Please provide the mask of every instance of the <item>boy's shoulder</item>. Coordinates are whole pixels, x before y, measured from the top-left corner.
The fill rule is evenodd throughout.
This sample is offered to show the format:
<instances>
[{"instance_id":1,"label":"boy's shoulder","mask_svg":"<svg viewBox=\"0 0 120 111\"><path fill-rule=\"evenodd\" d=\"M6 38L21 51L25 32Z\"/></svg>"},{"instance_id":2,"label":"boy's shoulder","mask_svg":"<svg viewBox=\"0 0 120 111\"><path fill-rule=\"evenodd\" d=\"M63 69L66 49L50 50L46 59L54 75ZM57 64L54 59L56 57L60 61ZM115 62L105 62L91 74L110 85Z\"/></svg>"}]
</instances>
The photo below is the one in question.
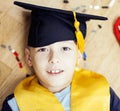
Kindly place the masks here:
<instances>
[{"instance_id":1,"label":"boy's shoulder","mask_svg":"<svg viewBox=\"0 0 120 111\"><path fill-rule=\"evenodd\" d=\"M80 76L77 78L81 77L94 78L97 80L98 79L103 79L108 82L105 76L102 74L88 69L80 68L82 69L76 70L75 71L75 75Z\"/></svg>"},{"instance_id":2,"label":"boy's shoulder","mask_svg":"<svg viewBox=\"0 0 120 111\"><path fill-rule=\"evenodd\" d=\"M12 111L8 103L13 97L14 99L14 94L11 94L7 96L3 103L2 110L0 111Z\"/></svg>"},{"instance_id":3,"label":"boy's shoulder","mask_svg":"<svg viewBox=\"0 0 120 111\"><path fill-rule=\"evenodd\" d=\"M3 103L1 111L13 111L14 108L16 110L14 111L19 111L19 109L17 103L15 99L14 94L11 94L7 96Z\"/></svg>"},{"instance_id":4,"label":"boy's shoulder","mask_svg":"<svg viewBox=\"0 0 120 111\"><path fill-rule=\"evenodd\" d=\"M13 93L9 95L6 97L6 100L12 100L10 99L14 98L14 94Z\"/></svg>"}]
</instances>

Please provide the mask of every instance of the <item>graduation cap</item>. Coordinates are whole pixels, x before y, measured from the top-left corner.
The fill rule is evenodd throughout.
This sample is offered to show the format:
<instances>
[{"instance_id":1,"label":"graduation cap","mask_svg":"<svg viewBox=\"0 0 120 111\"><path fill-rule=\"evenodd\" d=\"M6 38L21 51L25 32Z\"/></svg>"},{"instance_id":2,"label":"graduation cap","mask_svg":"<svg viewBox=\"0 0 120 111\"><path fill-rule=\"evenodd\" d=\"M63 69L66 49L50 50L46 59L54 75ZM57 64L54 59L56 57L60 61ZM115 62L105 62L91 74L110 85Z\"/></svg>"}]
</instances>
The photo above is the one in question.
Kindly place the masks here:
<instances>
[{"instance_id":1,"label":"graduation cap","mask_svg":"<svg viewBox=\"0 0 120 111\"><path fill-rule=\"evenodd\" d=\"M31 10L31 24L28 37L28 46L35 47L40 47L48 45L56 42L70 40L78 40L76 41L80 43L77 45L82 45L79 47L82 47L81 51L83 54L84 50L84 40L86 36L86 32L87 28L86 25L86 21L91 20L89 19L100 20L107 20L107 18L105 17L92 15L77 13L73 13L72 11L68 11L60 9L51 8L35 5L32 4L15 1L14 4L29 10Z\"/></svg>"}]
</instances>

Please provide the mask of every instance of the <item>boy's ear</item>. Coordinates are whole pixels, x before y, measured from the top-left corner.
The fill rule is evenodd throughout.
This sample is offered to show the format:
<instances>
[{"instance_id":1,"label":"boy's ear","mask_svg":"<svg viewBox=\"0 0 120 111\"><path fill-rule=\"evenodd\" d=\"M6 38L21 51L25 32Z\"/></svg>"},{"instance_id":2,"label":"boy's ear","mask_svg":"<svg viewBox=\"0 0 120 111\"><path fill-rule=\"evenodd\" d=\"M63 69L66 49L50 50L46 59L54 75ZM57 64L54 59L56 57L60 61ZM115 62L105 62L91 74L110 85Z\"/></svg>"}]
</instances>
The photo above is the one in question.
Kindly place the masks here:
<instances>
[{"instance_id":1,"label":"boy's ear","mask_svg":"<svg viewBox=\"0 0 120 111\"><path fill-rule=\"evenodd\" d=\"M30 49L26 48L25 49L25 59L28 66L31 67L32 65L32 61L30 53Z\"/></svg>"}]
</instances>

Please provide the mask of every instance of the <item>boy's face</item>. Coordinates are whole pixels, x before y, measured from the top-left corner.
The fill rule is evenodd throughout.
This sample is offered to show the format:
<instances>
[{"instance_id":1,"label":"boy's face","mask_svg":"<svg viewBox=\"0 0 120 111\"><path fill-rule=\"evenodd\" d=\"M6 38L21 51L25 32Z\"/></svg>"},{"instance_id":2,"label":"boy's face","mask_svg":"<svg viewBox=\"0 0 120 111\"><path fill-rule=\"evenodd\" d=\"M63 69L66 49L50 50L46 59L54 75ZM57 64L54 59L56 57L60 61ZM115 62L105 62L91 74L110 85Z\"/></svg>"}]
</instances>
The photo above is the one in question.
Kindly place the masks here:
<instances>
[{"instance_id":1,"label":"boy's face","mask_svg":"<svg viewBox=\"0 0 120 111\"><path fill-rule=\"evenodd\" d=\"M77 55L78 53L76 49L76 45L74 41L70 40L71 41L67 41L57 42L47 46L35 48L26 49L26 58L29 66L33 66L33 67L38 78L40 83L45 87L49 89L49 90L53 92L57 92L63 89L69 85L71 83L75 68Z\"/></svg>"}]
</instances>

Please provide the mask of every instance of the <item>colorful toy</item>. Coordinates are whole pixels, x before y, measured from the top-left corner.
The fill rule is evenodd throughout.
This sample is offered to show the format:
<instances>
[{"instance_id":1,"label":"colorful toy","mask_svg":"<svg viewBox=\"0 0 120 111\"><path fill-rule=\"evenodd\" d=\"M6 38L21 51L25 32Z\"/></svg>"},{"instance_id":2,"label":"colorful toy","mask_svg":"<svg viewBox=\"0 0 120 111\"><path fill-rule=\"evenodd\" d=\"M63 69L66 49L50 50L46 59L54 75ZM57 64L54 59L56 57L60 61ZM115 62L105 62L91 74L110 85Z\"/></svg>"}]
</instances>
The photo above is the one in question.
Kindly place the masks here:
<instances>
[{"instance_id":1,"label":"colorful toy","mask_svg":"<svg viewBox=\"0 0 120 111\"><path fill-rule=\"evenodd\" d=\"M120 16L119 16L116 21L115 20L113 31L114 29L114 33L118 42L120 43Z\"/></svg>"}]
</instances>

